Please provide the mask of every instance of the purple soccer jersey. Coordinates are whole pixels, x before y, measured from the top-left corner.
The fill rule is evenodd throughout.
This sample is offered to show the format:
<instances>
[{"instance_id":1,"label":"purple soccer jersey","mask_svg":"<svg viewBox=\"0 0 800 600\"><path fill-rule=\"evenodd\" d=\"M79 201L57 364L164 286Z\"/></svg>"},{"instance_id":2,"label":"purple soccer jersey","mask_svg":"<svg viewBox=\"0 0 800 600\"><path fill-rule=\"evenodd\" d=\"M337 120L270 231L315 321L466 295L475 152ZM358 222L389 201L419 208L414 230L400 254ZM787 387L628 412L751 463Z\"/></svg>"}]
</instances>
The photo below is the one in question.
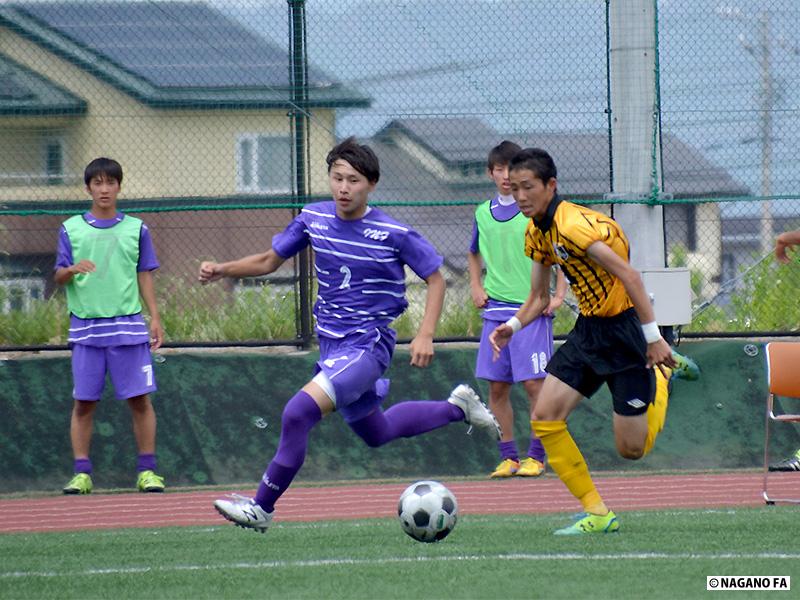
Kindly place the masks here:
<instances>
[{"instance_id":1,"label":"purple soccer jersey","mask_svg":"<svg viewBox=\"0 0 800 600\"><path fill-rule=\"evenodd\" d=\"M364 217L354 220L344 220L337 217L333 200L307 205L285 230L273 238L272 247L277 254L285 258L292 256L308 245L312 246L319 291L314 310L318 335L338 339L355 334L363 334L386 326L402 314L407 307L404 266L408 265L420 278L425 279L441 266L443 259L431 244L410 227L395 220L377 208L369 207Z\"/></svg>"},{"instance_id":2,"label":"purple soccer jersey","mask_svg":"<svg viewBox=\"0 0 800 600\"><path fill-rule=\"evenodd\" d=\"M123 315L111 318L82 319L74 315L70 315L69 343L101 347L149 343L149 332L141 313L133 315ZM160 267L147 226L143 223L140 232L137 272L151 271ZM71 266L74 262L70 240L63 225L59 230L58 246L55 269ZM88 212L82 216L88 224L100 229L106 229L114 226L124 218L124 213L118 213L113 219L98 219Z\"/></svg>"}]
</instances>

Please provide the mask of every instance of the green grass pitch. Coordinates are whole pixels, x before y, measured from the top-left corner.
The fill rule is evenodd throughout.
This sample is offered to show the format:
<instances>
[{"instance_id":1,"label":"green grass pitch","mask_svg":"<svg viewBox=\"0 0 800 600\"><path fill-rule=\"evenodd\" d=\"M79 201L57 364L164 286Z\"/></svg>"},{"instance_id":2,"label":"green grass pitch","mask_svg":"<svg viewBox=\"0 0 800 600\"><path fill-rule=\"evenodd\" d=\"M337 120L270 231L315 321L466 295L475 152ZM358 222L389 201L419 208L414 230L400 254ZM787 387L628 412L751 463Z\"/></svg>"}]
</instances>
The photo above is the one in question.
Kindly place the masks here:
<instances>
[{"instance_id":1,"label":"green grass pitch","mask_svg":"<svg viewBox=\"0 0 800 600\"><path fill-rule=\"evenodd\" d=\"M403 534L396 519L276 524L264 535L227 525L182 528L97 530L68 533L0 534L0 598L277 598L373 599L382 598L705 598L707 575L790 575L794 595L800 587L800 508L778 506L742 509L643 511L620 514L623 528L619 534L573 537L554 537L551 530L568 522L568 515L462 516L453 533L440 544L420 544ZM737 592L736 599L760 596L765 592Z\"/></svg>"}]
</instances>

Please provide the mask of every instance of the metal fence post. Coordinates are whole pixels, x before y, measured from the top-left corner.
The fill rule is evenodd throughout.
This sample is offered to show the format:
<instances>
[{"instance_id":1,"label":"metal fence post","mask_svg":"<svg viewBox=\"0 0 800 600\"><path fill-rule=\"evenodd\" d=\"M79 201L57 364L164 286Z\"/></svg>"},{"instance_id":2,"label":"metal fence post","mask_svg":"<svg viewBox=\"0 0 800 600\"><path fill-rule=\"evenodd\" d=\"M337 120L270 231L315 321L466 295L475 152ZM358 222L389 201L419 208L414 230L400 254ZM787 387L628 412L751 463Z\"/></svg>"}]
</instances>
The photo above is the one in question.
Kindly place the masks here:
<instances>
[{"instance_id":1,"label":"metal fence post","mask_svg":"<svg viewBox=\"0 0 800 600\"><path fill-rule=\"evenodd\" d=\"M290 77L292 108L290 112L294 145L293 159L294 171L294 184L293 203L305 203L308 187L308 119L307 102L308 96L305 7L305 0L287 0L289 9L290 33ZM312 275L310 250L306 248L298 256L295 262L297 325L297 334L298 344L305 348L309 347L312 337Z\"/></svg>"}]
</instances>

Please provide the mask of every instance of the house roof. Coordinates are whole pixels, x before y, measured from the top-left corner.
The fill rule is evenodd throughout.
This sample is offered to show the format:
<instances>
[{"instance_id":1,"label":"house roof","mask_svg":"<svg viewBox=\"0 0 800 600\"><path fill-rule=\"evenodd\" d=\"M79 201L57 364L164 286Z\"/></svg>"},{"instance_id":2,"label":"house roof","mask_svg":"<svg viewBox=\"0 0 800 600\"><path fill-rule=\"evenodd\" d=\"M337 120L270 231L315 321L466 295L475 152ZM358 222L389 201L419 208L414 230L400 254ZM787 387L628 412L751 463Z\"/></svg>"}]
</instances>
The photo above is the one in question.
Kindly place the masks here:
<instances>
[{"instance_id":1,"label":"house roof","mask_svg":"<svg viewBox=\"0 0 800 600\"><path fill-rule=\"evenodd\" d=\"M13 3L0 5L0 25L5 25L149 105L161 108L187 107L198 108L215 108L226 106L238 108L285 107L291 104L288 49L280 47L202 2L74 2ZM318 69L308 66L308 104L313 107L366 107L371 100L354 90L346 88Z\"/></svg>"},{"instance_id":2,"label":"house roof","mask_svg":"<svg viewBox=\"0 0 800 600\"><path fill-rule=\"evenodd\" d=\"M475 205L447 206L415 206L410 203L466 201L476 203L494 197L496 190L490 179L470 178L454 184L441 178L397 142L397 135L406 135L448 166L455 169L464 164L484 163L490 149L506 138L523 146L538 146L550 151L559 170L559 188L565 198L597 199L602 203L602 195L609 191L608 136L603 132L587 132L503 134L496 132L478 118L432 118L393 120L368 141L380 159L381 180L370 197L371 202L406 202L409 206L392 206L383 209L417 230L434 244L450 266L459 269L466 269L466 258L471 238ZM679 197L750 196L749 189L676 137L666 134L663 138L665 190Z\"/></svg>"},{"instance_id":3,"label":"house roof","mask_svg":"<svg viewBox=\"0 0 800 600\"><path fill-rule=\"evenodd\" d=\"M544 148L552 155L559 171L559 188L569 195L583 197L597 197L610 190L609 169L609 135L603 131L499 133L477 118L428 118L393 120L377 133L376 139L389 140L397 133L405 134L450 167L485 162L490 149L504 139L513 141L524 147L533 146ZM749 188L737 181L725 170L712 163L697 150L673 135L666 133L662 137L664 191L680 197L737 196L751 195ZM466 190L458 189L454 199L465 196ZM442 199L451 195L442 190ZM487 178L487 189L493 189Z\"/></svg>"},{"instance_id":4,"label":"house roof","mask_svg":"<svg viewBox=\"0 0 800 600\"><path fill-rule=\"evenodd\" d=\"M85 114L87 107L85 101L43 77L5 56L0 53L0 115L76 115Z\"/></svg>"}]
</instances>

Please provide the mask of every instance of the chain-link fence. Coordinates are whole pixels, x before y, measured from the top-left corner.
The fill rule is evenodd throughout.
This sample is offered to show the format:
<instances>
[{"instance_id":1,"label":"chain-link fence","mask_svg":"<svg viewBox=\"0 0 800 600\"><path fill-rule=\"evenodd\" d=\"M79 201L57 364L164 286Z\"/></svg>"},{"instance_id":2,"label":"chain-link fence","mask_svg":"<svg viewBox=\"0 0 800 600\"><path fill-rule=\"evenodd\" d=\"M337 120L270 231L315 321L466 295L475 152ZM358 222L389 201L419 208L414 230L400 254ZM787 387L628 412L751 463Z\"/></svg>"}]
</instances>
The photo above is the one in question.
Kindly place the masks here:
<instances>
[{"instance_id":1,"label":"chain-link fence","mask_svg":"<svg viewBox=\"0 0 800 600\"><path fill-rule=\"evenodd\" d=\"M381 178L371 200L430 239L444 256L448 294L439 337L474 337L479 331L479 317L469 298L466 267L475 204L496 194L485 168L488 150L504 139L549 149L559 167L559 191L566 197L616 211L609 203L624 165L622 148L633 147L617 131L626 106L642 100L642 89L655 89L652 117L641 130L647 146L633 151L652 159L652 192L641 202L663 205L667 265L691 269L695 319L684 331L710 334L797 331L800 268L778 266L769 258L776 233L800 227L799 113L800 9L793 0L739 0L729 5L709 0L490 1L298 0L117 1L70 0L0 2L0 347L58 346L65 343L68 317L64 296L52 279L59 223L89 206L82 178L84 165L97 156L113 156L125 168L121 208L148 223L161 265L155 283L169 344L292 342L309 336L308 308L314 299L313 270L302 256L267 278L198 286L195 278L200 259L228 260L264 250L303 204L328 197L325 154L340 139L352 134L373 147L381 160ZM620 3L653 13L639 28L654 32L654 65L640 81L615 83L615 37L631 23L614 15ZM411 336L422 307L423 284L409 278L413 309L397 325L402 337ZM575 315L564 306L555 326L563 334Z\"/></svg>"}]
</instances>

